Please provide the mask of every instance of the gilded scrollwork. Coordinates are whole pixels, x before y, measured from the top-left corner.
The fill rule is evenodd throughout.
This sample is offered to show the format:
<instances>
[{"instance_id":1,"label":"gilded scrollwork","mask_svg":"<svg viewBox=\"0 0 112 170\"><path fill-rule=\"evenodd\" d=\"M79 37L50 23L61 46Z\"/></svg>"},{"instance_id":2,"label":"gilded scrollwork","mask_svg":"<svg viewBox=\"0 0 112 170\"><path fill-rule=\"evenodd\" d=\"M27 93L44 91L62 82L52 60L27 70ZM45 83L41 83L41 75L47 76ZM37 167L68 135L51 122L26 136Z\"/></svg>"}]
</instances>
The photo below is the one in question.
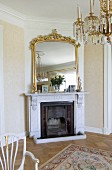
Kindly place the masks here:
<instances>
[{"instance_id":1,"label":"gilded scrollwork","mask_svg":"<svg viewBox=\"0 0 112 170\"><path fill-rule=\"evenodd\" d=\"M47 35L42 35L44 36L41 35L36 38L33 39L30 43L30 48L33 49L35 44L43 42L57 41L60 42L67 42L77 47L81 47L80 46L79 42L78 44L76 40L71 38L71 37L62 36L60 33L59 35L55 29L51 31L53 32Z\"/></svg>"}]
</instances>

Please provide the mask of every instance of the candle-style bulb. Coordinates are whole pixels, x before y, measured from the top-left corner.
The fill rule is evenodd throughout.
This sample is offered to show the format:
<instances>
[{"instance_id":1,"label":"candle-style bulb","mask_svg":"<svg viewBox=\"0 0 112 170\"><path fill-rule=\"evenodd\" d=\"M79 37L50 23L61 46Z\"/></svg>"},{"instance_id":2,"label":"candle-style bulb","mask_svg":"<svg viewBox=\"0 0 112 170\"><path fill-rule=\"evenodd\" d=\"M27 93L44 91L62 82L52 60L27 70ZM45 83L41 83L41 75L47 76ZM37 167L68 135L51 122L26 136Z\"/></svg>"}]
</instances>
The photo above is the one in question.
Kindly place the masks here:
<instances>
[{"instance_id":1,"label":"candle-style bulb","mask_svg":"<svg viewBox=\"0 0 112 170\"><path fill-rule=\"evenodd\" d=\"M93 9L94 1L92 0L90 0L90 13L93 13Z\"/></svg>"},{"instance_id":2,"label":"candle-style bulb","mask_svg":"<svg viewBox=\"0 0 112 170\"><path fill-rule=\"evenodd\" d=\"M78 4L77 6L77 12L78 18L81 18L80 8Z\"/></svg>"},{"instance_id":3,"label":"candle-style bulb","mask_svg":"<svg viewBox=\"0 0 112 170\"><path fill-rule=\"evenodd\" d=\"M109 10L109 0L106 0L106 8L108 12Z\"/></svg>"},{"instance_id":4,"label":"candle-style bulb","mask_svg":"<svg viewBox=\"0 0 112 170\"><path fill-rule=\"evenodd\" d=\"M82 11L81 13L81 22L82 20Z\"/></svg>"}]
</instances>

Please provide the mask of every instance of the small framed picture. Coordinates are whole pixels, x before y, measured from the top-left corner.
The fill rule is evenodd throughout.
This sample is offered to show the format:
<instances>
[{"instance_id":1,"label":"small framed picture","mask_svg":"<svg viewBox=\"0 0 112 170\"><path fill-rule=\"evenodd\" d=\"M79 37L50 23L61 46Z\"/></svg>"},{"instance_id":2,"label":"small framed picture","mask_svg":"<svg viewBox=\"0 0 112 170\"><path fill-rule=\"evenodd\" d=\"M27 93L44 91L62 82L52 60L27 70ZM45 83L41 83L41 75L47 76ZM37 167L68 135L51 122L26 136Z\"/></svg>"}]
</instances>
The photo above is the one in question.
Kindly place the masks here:
<instances>
[{"instance_id":1,"label":"small framed picture","mask_svg":"<svg viewBox=\"0 0 112 170\"><path fill-rule=\"evenodd\" d=\"M69 92L75 92L75 85L69 85Z\"/></svg>"},{"instance_id":2,"label":"small framed picture","mask_svg":"<svg viewBox=\"0 0 112 170\"><path fill-rule=\"evenodd\" d=\"M42 93L48 93L48 85L42 85Z\"/></svg>"}]
</instances>

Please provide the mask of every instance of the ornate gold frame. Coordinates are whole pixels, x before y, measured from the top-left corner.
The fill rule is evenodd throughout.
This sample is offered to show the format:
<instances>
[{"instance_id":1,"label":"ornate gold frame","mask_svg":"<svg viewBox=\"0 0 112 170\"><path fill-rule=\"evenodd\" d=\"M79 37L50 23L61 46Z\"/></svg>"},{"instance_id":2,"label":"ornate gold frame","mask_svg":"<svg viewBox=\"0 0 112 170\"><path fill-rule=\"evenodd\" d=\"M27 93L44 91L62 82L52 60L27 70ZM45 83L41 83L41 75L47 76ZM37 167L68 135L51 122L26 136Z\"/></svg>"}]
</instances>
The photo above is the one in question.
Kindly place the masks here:
<instances>
[{"instance_id":1,"label":"ornate gold frame","mask_svg":"<svg viewBox=\"0 0 112 170\"><path fill-rule=\"evenodd\" d=\"M41 35L36 38L33 39L30 43L30 47L32 54L32 72L33 76L32 77L32 84L33 82L32 87L33 85L32 90L33 93L37 92L37 88L36 75L37 74L36 71L36 44L44 42L65 42L71 44L75 47L75 51L76 63L76 81L78 85L78 76L79 78L78 71L79 73L78 69L79 71L78 64L78 47L80 47L80 44L75 41L77 40L75 40L70 37L62 36L62 35L57 33L56 29L55 29L51 31L53 32L52 33L47 35Z\"/></svg>"}]
</instances>

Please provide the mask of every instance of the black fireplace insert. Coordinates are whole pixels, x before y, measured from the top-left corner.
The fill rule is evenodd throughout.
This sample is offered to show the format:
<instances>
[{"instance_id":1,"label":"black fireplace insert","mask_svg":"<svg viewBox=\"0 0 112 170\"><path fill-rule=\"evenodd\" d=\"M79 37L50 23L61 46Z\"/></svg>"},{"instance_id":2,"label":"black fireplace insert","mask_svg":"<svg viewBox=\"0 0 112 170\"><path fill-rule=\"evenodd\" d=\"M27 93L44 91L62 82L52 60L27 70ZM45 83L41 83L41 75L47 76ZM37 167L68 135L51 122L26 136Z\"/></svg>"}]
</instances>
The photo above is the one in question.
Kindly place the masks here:
<instances>
[{"instance_id":1,"label":"black fireplace insert","mask_svg":"<svg viewBox=\"0 0 112 170\"><path fill-rule=\"evenodd\" d=\"M40 106L41 108L41 138L47 138L56 137L69 136L74 135L74 102L68 102L64 101L58 102L58 101L56 102L42 102Z\"/></svg>"}]
</instances>

